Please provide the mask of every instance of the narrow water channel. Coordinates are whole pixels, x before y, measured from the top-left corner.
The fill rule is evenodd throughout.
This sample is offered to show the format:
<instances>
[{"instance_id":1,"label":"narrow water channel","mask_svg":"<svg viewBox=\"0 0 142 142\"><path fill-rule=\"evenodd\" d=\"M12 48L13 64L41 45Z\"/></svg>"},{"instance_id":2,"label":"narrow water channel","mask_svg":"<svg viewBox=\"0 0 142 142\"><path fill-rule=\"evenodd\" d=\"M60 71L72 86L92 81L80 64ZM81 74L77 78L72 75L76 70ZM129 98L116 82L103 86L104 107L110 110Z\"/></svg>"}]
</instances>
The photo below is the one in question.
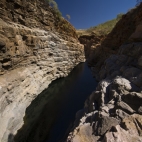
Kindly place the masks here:
<instances>
[{"instance_id":1,"label":"narrow water channel","mask_svg":"<svg viewBox=\"0 0 142 142\"><path fill-rule=\"evenodd\" d=\"M68 128L73 122L75 118L75 115L77 111L83 108L85 100L91 93L95 88L97 84L97 83L93 77L92 78L91 72L86 63L80 63L80 64L76 66L73 70L67 77L63 78L57 80L52 82L49 86L48 89L44 90L31 104L26 110L26 114L24 118L24 124L22 128L20 129L15 137L15 141L18 142L59 142L64 136Z\"/></svg>"}]
</instances>

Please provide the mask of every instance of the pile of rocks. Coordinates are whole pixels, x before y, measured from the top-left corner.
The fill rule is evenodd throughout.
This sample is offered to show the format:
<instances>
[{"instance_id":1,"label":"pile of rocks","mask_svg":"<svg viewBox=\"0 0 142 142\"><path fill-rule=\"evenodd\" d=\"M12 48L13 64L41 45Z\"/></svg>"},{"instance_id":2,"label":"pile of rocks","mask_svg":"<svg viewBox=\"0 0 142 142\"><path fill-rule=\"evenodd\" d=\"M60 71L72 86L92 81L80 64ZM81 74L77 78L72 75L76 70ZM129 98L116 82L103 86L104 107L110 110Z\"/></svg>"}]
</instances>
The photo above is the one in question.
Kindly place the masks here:
<instances>
[{"instance_id":1,"label":"pile of rocks","mask_svg":"<svg viewBox=\"0 0 142 142\"><path fill-rule=\"evenodd\" d=\"M85 106L83 110L77 113L77 118L75 124L75 129L68 137L68 142L76 142L76 141L80 142L84 141L85 142L95 141L112 142L116 141L117 142L125 141L128 142L138 142L142 141L142 55L142 43L141 42L137 43L126 44L121 46L118 54L110 56L105 62L97 76L98 80L102 80L98 85L96 89L85 102ZM92 66L92 71L95 70Z\"/></svg>"},{"instance_id":2,"label":"pile of rocks","mask_svg":"<svg viewBox=\"0 0 142 142\"><path fill-rule=\"evenodd\" d=\"M72 132L68 135L67 142L90 142L94 141L107 142L123 142L121 141L130 142L142 142L142 16L142 4L133 9L126 14L122 16L122 18L116 25L112 31L101 43L94 51L94 56L95 57L91 56L91 65L95 65L91 69L95 78L100 81L96 89L85 102L85 107L77 113L76 118ZM83 44L91 43L92 42L85 39ZM89 50L93 50L90 46ZM88 52L89 54L92 52Z\"/></svg>"}]
</instances>

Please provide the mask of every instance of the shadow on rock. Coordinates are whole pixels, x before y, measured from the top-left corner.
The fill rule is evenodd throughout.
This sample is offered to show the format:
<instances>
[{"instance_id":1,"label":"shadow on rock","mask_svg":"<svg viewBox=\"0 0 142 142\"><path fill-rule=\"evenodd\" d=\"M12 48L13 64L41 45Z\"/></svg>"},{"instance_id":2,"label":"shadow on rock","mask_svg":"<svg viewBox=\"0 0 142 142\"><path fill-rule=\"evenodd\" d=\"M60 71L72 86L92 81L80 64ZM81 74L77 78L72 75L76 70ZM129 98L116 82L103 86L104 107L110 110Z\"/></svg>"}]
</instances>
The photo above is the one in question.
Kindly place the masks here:
<instances>
[{"instance_id":1,"label":"shadow on rock","mask_svg":"<svg viewBox=\"0 0 142 142\"><path fill-rule=\"evenodd\" d=\"M14 138L15 142L42 142L48 139L51 130L56 120L57 119L58 119L59 112L61 108L64 101L66 101L67 96L66 95L69 89L69 87L73 85L76 80L80 75L83 70L84 66L83 64L80 64L79 67L75 68L74 71L70 73L68 77L59 79L55 81L49 85L48 89L43 91L42 93L38 95L38 96L35 100L31 102L31 104L26 110L24 120L24 124L22 128L18 131Z\"/></svg>"},{"instance_id":2,"label":"shadow on rock","mask_svg":"<svg viewBox=\"0 0 142 142\"><path fill-rule=\"evenodd\" d=\"M8 137L8 141L6 142L14 142L13 139L14 139L14 135L10 133Z\"/></svg>"}]
</instances>

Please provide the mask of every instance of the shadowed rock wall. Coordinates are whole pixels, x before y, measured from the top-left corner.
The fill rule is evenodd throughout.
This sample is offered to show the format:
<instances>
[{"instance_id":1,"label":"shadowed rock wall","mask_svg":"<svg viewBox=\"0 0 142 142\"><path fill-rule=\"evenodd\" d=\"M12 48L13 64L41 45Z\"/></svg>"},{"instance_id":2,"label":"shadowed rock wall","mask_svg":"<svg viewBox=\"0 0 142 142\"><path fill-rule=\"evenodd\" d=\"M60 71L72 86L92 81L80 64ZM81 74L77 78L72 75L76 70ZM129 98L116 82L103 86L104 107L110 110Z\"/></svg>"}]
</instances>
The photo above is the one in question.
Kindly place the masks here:
<instances>
[{"instance_id":1,"label":"shadowed rock wall","mask_svg":"<svg viewBox=\"0 0 142 142\"><path fill-rule=\"evenodd\" d=\"M92 55L90 59L88 59L93 67L91 69L96 79L100 81L95 91L86 100L85 105L83 109L77 112L73 130L72 130L67 139L67 142L77 142L75 141L84 142L98 141L103 142L123 142L121 141L130 142L138 142L142 141L142 35L142 4L133 10L132 10L122 17L122 19L118 22L116 26L108 36L102 41L100 46L94 51L94 58ZM80 39L85 42L86 49L89 43L93 44L92 41L94 40L86 40L87 44L86 45L85 39Z\"/></svg>"},{"instance_id":2,"label":"shadowed rock wall","mask_svg":"<svg viewBox=\"0 0 142 142\"><path fill-rule=\"evenodd\" d=\"M142 26L141 28L142 22L142 5L141 3L138 7L131 9L128 13L124 14L120 20L116 25L112 31L105 37L103 35L99 36L95 35L81 36L79 38L80 42L85 45L85 49L87 52L88 53L87 60L89 64L89 65L94 66L101 68L101 67L106 59L111 55L113 54L117 54L118 51L120 46L123 44L131 43L134 42L138 42L142 41L142 36L141 38L142 32Z\"/></svg>"},{"instance_id":3,"label":"shadowed rock wall","mask_svg":"<svg viewBox=\"0 0 142 142\"><path fill-rule=\"evenodd\" d=\"M0 141L2 142L13 141L8 137L16 134L17 130L21 128L26 109L34 98L45 89L47 88L50 83L54 80L58 78L67 76L70 71L79 63L84 61L84 52L83 45L81 45L76 37L75 29L65 20L61 17L58 17L56 13L53 9L43 2L38 0L31 1L21 0L2 0L0 3L0 75L0 126L1 124L0 133Z\"/></svg>"}]
</instances>

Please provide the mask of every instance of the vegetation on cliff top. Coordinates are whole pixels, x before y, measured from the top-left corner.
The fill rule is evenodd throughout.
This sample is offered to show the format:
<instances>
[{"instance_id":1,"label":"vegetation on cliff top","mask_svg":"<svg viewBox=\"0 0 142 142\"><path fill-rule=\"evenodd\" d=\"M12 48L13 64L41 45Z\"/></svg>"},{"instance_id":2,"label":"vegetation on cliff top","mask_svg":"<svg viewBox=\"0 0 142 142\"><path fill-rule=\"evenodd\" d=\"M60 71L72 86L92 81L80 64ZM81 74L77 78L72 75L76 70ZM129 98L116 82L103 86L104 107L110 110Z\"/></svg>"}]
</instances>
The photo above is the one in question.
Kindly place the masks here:
<instances>
[{"instance_id":1,"label":"vegetation on cliff top","mask_svg":"<svg viewBox=\"0 0 142 142\"><path fill-rule=\"evenodd\" d=\"M106 35L110 33L116 24L121 18L123 14L121 13L119 14L118 14L116 18L108 21L106 22L93 27L88 28L90 29L82 30L77 30L77 32L79 36L84 35L88 35L92 33L96 34L97 35Z\"/></svg>"},{"instance_id":2,"label":"vegetation on cliff top","mask_svg":"<svg viewBox=\"0 0 142 142\"><path fill-rule=\"evenodd\" d=\"M58 5L55 0L44 0L51 8L52 6L52 12L54 16L55 20L54 25L56 29L59 33L65 35L63 34L70 35L72 37L77 38L76 29L71 25L69 21L70 19L70 15L67 14L65 18L62 17L62 13L60 11L58 7Z\"/></svg>"}]
</instances>

